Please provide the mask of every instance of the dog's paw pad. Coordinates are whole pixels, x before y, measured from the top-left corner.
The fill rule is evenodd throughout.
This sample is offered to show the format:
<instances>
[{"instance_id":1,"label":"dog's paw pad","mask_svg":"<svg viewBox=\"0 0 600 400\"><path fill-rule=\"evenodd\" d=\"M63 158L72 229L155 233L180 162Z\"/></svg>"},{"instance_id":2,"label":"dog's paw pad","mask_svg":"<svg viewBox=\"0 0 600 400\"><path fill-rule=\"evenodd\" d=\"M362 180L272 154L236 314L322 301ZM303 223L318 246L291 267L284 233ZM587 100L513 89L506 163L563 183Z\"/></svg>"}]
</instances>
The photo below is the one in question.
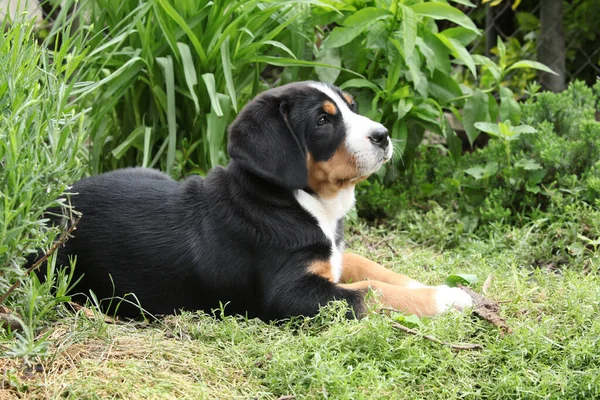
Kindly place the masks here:
<instances>
[{"instance_id":1,"label":"dog's paw pad","mask_svg":"<svg viewBox=\"0 0 600 400\"><path fill-rule=\"evenodd\" d=\"M469 294L459 288L452 288L445 285L437 286L436 300L438 312L443 313L449 309L453 309L461 311L473 306L473 300Z\"/></svg>"}]
</instances>

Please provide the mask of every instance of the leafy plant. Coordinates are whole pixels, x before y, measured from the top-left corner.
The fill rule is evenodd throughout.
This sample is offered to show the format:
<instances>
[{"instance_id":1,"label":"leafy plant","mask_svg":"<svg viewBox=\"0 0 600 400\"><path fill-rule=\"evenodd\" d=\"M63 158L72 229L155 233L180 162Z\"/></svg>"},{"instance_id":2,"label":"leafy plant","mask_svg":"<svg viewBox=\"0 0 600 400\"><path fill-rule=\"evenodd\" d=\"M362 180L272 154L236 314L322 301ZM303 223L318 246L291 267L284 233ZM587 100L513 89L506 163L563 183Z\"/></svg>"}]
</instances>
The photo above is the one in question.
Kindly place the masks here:
<instances>
[{"instance_id":1,"label":"leafy plant","mask_svg":"<svg viewBox=\"0 0 600 400\"><path fill-rule=\"evenodd\" d=\"M498 64L486 57L469 54L465 47L480 34L475 25L462 11L445 2L366 1L357 6L348 5L342 9L344 16L334 18L338 25L326 37L319 51L337 61L339 66L363 73L364 78L353 77L343 72L328 78L357 93L358 103L365 114L391 128L391 136L396 142L397 151L402 154L402 161L388 171L386 182L392 182L400 172L410 170L418 147L426 130L444 136L453 157L458 159L462 151L462 144L446 117L444 112L453 112L464 124L470 143L480 134L474 123L509 119L518 124L521 111L512 91L500 84L516 69L531 68L549 71L547 67L534 61L521 60L508 64L504 45L500 40ZM475 87L460 86L452 76L461 69L474 78ZM456 27L439 31L436 20L445 20L454 23ZM496 103L493 93L499 93L500 104ZM464 6L475 6L468 1L459 1Z\"/></svg>"},{"instance_id":2,"label":"leafy plant","mask_svg":"<svg viewBox=\"0 0 600 400\"><path fill-rule=\"evenodd\" d=\"M307 43L306 32L311 26L303 24L310 16L310 6L315 2L336 13L334 8L316 0L270 1L231 1L227 0L179 1L155 0L144 2L127 2L111 0L83 0L77 6L79 17L91 23L84 28L89 33L91 49L84 66L85 78L95 83L79 91L91 108L91 172L95 174L107 169L135 165L162 168L175 177L192 172L204 174L211 167L226 163L226 127L246 101L269 84L260 76L266 66L328 66L302 59ZM280 77L272 76L271 80L279 82ZM297 70L291 78L300 77Z\"/></svg>"},{"instance_id":3,"label":"leafy plant","mask_svg":"<svg viewBox=\"0 0 600 400\"><path fill-rule=\"evenodd\" d=\"M12 20L6 18L0 27L4 33L0 38L0 295L4 295L13 283L19 281L23 283L2 305L7 306L23 318L22 325L24 330L12 349L22 356L32 356L44 350L44 339L38 337L38 329L55 305L65 300L65 292L70 280L62 273L51 273L45 283L25 279L22 267L24 256L48 247L59 229L46 226L42 214L49 206L68 205L56 200L66 188L83 174L86 149L85 145L87 122L84 112L71 100L77 86L78 70L87 56L83 36L69 36L68 30L61 31L62 43L60 50L52 51L36 43L32 23L23 17Z\"/></svg>"}]
</instances>

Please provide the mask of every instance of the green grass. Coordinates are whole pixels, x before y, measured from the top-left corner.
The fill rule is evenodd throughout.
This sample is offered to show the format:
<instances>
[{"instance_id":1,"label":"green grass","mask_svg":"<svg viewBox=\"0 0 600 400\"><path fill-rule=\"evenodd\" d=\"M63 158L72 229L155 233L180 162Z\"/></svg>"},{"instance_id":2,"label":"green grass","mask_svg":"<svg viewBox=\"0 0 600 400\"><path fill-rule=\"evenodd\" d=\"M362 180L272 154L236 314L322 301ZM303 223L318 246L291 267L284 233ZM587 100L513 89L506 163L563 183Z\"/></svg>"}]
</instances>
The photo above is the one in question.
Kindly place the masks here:
<instances>
[{"instance_id":1,"label":"green grass","mask_svg":"<svg viewBox=\"0 0 600 400\"><path fill-rule=\"evenodd\" d=\"M4 394L18 394L33 398L259 398L274 399L288 394L299 398L372 399L387 398L412 399L549 398L590 399L600 397L600 283L598 254L591 253L559 270L532 269L525 262L529 249L523 246L483 252L491 243L477 240L443 253L408 242L404 233L355 225L350 230L348 245L351 249L429 284L440 284L452 272L476 273L481 280L474 288L480 292L483 280L490 274L494 275L487 297L501 302L502 312L514 332L504 336L494 327L470 314L450 313L434 318L423 318L414 329L451 343L477 343L484 346L482 350L456 352L449 348L394 329L389 316L373 314L360 321L345 321L343 304L332 304L311 320L302 318L278 325L236 317L217 318L189 313L150 324L130 323L106 324L79 314L65 313L55 325L48 328L52 344L48 356L38 360L44 372L25 372L21 361L14 359L0 360L0 368L4 370Z\"/></svg>"}]
</instances>

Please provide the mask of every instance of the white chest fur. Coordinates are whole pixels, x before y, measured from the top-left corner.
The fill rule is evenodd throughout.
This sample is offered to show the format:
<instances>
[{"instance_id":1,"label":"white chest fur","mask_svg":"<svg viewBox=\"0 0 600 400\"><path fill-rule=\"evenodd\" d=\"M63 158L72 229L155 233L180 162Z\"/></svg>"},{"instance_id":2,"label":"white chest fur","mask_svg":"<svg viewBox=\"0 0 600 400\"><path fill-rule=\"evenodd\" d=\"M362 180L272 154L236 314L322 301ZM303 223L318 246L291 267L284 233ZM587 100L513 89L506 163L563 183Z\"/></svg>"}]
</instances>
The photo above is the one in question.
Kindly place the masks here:
<instances>
[{"instance_id":1,"label":"white chest fur","mask_svg":"<svg viewBox=\"0 0 600 400\"><path fill-rule=\"evenodd\" d=\"M295 196L300 205L316 219L320 228L331 243L331 254L330 258L331 272L334 282L339 282L342 272L342 255L344 244L342 240L338 246L336 246L335 236L338 223L354 205L355 201L354 186L342 189L334 197L328 198L322 198L318 196L314 196L303 190L299 190L295 192Z\"/></svg>"}]
</instances>

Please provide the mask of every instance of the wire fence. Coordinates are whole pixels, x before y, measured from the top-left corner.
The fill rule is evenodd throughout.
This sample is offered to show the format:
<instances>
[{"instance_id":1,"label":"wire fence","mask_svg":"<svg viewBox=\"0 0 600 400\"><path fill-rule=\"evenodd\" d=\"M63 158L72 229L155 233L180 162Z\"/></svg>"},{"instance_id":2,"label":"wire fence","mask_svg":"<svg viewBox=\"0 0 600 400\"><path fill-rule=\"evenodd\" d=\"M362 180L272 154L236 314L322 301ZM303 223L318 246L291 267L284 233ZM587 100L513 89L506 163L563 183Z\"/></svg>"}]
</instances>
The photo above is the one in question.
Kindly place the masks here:
<instances>
[{"instance_id":1,"label":"wire fence","mask_svg":"<svg viewBox=\"0 0 600 400\"><path fill-rule=\"evenodd\" d=\"M483 33L472 45L470 49L472 53L483 53L489 56L493 54L498 37L510 44L509 48L518 53L515 57L534 59L547 65L560 75L556 77L547 74L540 74L540 81L547 90L561 91L569 81L580 79L592 85L600 76L600 14L600 4L595 0L577 0L566 2L559 0L523 1L513 10L513 0L505 0L494 7L477 0L477 8L466 8L462 10L474 20Z\"/></svg>"}]
</instances>

